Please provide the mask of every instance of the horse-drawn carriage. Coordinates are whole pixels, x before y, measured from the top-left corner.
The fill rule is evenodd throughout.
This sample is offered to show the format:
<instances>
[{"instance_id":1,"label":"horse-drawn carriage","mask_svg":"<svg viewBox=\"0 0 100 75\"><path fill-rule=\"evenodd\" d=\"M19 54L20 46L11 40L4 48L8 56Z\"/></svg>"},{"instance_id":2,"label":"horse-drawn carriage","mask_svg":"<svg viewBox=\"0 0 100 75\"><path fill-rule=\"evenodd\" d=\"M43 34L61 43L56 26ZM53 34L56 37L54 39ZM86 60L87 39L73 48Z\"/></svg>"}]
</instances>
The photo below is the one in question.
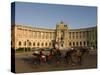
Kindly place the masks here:
<instances>
[{"instance_id":1,"label":"horse-drawn carriage","mask_svg":"<svg viewBox=\"0 0 100 75\"><path fill-rule=\"evenodd\" d=\"M64 51L64 53L58 49L54 49L46 50L43 49L36 51L33 52L33 60L34 64L58 64L64 62L62 63L69 64L73 64L71 65L75 64L80 65L82 64L82 57L87 51L88 53L88 50L83 48L71 48L69 49Z\"/></svg>"}]
</instances>

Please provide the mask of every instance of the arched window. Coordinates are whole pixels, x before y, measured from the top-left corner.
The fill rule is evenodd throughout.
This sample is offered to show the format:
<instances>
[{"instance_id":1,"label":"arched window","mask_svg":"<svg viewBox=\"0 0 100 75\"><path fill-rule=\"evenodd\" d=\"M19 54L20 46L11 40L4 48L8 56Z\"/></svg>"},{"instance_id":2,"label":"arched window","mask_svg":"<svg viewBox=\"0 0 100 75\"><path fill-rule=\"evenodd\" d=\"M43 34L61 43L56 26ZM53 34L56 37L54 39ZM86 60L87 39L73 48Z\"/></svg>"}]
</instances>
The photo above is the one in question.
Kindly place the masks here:
<instances>
[{"instance_id":1,"label":"arched window","mask_svg":"<svg viewBox=\"0 0 100 75\"><path fill-rule=\"evenodd\" d=\"M35 46L35 42L34 41L33 46Z\"/></svg>"},{"instance_id":2,"label":"arched window","mask_svg":"<svg viewBox=\"0 0 100 75\"><path fill-rule=\"evenodd\" d=\"M24 46L26 46L26 40L24 43Z\"/></svg>"},{"instance_id":3,"label":"arched window","mask_svg":"<svg viewBox=\"0 0 100 75\"><path fill-rule=\"evenodd\" d=\"M76 43L77 47L79 45L77 41Z\"/></svg>"},{"instance_id":4,"label":"arched window","mask_svg":"<svg viewBox=\"0 0 100 75\"><path fill-rule=\"evenodd\" d=\"M47 43L45 43L45 46L47 46Z\"/></svg>"},{"instance_id":5,"label":"arched window","mask_svg":"<svg viewBox=\"0 0 100 75\"><path fill-rule=\"evenodd\" d=\"M18 45L21 46L21 41L19 41Z\"/></svg>"},{"instance_id":6,"label":"arched window","mask_svg":"<svg viewBox=\"0 0 100 75\"><path fill-rule=\"evenodd\" d=\"M85 47L86 43L84 40L84 43L83 41Z\"/></svg>"},{"instance_id":7,"label":"arched window","mask_svg":"<svg viewBox=\"0 0 100 75\"><path fill-rule=\"evenodd\" d=\"M51 43L49 43L49 46L51 46Z\"/></svg>"},{"instance_id":8,"label":"arched window","mask_svg":"<svg viewBox=\"0 0 100 75\"><path fill-rule=\"evenodd\" d=\"M75 42L73 42L73 46L75 46Z\"/></svg>"},{"instance_id":9,"label":"arched window","mask_svg":"<svg viewBox=\"0 0 100 75\"><path fill-rule=\"evenodd\" d=\"M69 46L71 46L71 42L70 41Z\"/></svg>"},{"instance_id":10,"label":"arched window","mask_svg":"<svg viewBox=\"0 0 100 75\"><path fill-rule=\"evenodd\" d=\"M41 43L37 43L37 46L41 45L39 44Z\"/></svg>"}]
</instances>

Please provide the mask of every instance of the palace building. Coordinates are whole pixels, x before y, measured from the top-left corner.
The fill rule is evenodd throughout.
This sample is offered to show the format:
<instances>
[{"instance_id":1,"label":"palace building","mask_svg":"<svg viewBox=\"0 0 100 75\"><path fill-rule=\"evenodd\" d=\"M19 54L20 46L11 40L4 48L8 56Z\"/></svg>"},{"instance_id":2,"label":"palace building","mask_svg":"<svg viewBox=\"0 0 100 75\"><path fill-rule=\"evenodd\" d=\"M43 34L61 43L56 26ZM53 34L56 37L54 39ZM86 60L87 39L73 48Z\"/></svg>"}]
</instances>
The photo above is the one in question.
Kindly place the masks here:
<instances>
[{"instance_id":1,"label":"palace building","mask_svg":"<svg viewBox=\"0 0 100 75\"><path fill-rule=\"evenodd\" d=\"M32 27L20 25L12 25L11 30L11 47L15 49L22 48L32 48L30 49L35 48L53 48L54 45L57 45L59 49L63 50L68 48L75 47L92 47L96 48L97 46L97 29L96 25L95 27L83 28L75 29L71 29L67 26L69 25L64 24L64 22L61 22L57 24L55 29L51 29L39 28Z\"/></svg>"}]
</instances>

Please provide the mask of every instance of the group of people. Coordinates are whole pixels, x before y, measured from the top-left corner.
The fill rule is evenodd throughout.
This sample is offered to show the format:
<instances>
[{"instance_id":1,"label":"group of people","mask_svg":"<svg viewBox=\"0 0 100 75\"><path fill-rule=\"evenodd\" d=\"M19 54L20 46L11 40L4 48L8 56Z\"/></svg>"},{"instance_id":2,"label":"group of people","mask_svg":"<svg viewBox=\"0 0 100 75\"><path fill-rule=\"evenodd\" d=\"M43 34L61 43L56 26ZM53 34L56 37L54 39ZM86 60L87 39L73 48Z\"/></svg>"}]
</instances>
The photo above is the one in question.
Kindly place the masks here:
<instances>
[{"instance_id":1,"label":"group of people","mask_svg":"<svg viewBox=\"0 0 100 75\"><path fill-rule=\"evenodd\" d=\"M36 51L34 52L33 55L33 60L34 64L43 64L47 63L50 64L55 63L59 63L60 61L61 54L60 50L52 49L54 50L50 50L48 54L47 52L47 54L43 52L43 50L38 51L40 52Z\"/></svg>"},{"instance_id":2,"label":"group of people","mask_svg":"<svg viewBox=\"0 0 100 75\"><path fill-rule=\"evenodd\" d=\"M33 63L35 64L39 64L37 65L42 64L58 64L62 63L76 65L74 64L81 65L82 63L82 56L84 55L85 51L86 50L77 50L73 49L65 50L67 51L62 53L59 49L52 49L48 52L50 53L45 54L43 51L43 50L38 51L40 52L37 51L33 53Z\"/></svg>"}]
</instances>

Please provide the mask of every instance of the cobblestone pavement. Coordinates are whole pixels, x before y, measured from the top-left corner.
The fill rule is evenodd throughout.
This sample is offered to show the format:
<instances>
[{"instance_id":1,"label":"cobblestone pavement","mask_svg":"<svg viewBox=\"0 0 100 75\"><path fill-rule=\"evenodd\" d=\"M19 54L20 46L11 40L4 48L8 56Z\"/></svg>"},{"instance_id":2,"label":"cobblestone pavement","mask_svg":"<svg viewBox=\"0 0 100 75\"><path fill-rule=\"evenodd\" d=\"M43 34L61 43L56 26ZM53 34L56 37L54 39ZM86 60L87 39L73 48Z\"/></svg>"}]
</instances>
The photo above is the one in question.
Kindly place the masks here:
<instances>
[{"instance_id":1,"label":"cobblestone pavement","mask_svg":"<svg viewBox=\"0 0 100 75\"><path fill-rule=\"evenodd\" d=\"M15 60L16 58L15 64L16 68L16 72L18 73L29 72L36 72L51 71L55 71L64 70L68 70L83 69L87 69L96 68L97 66L97 55L95 54L85 54L82 59L82 65L81 66L77 65L73 65L64 63L61 63L57 65L58 64L50 64L52 65L48 64L36 65L34 65L32 61L32 57L31 54L24 54L20 55L22 54L17 54Z\"/></svg>"}]
</instances>

